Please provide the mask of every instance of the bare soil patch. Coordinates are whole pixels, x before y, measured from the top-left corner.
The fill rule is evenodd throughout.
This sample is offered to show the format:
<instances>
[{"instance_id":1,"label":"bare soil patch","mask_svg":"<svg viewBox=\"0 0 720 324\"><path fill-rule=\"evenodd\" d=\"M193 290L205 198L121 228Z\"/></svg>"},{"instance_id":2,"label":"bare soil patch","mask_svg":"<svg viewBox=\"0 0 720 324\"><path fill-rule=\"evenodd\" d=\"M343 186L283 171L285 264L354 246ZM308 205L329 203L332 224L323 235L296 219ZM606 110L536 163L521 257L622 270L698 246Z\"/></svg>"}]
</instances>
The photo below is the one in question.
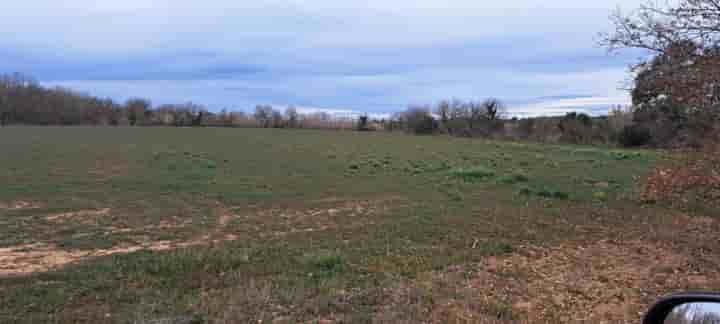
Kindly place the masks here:
<instances>
[{"instance_id":1,"label":"bare soil patch","mask_svg":"<svg viewBox=\"0 0 720 324\"><path fill-rule=\"evenodd\" d=\"M706 246L693 246L687 242L670 240L665 234L672 232L673 238L691 238L696 241L715 244L720 236L717 221L710 218L679 217L675 223L663 228L655 228L641 237L624 239L606 239L588 242L575 242L549 248L526 246L519 247L516 253L506 257L491 257L479 264L452 268L442 272L426 274L416 280L388 291L389 304L376 314L378 318L398 318L393 312L410 304L424 312L424 317L435 323L457 322L470 323L497 323L499 318L506 323L638 323L651 303L663 295L684 290L717 290L720 286L720 265L717 261L718 251L708 251ZM420 297L429 290L433 293L432 302L423 301ZM699 252L705 253L705 258L698 257Z\"/></svg>"},{"instance_id":2,"label":"bare soil patch","mask_svg":"<svg viewBox=\"0 0 720 324\"><path fill-rule=\"evenodd\" d=\"M98 249L87 251L69 251L52 244L42 243L21 245L0 249L0 276L10 276L25 275L52 270L71 264L97 257L130 253L142 250L163 251L189 247L221 243L238 240L242 238L228 227L233 220L251 217L260 219L273 215L281 217L291 229L284 232L270 232L267 236L281 236L301 232L310 232L318 230L325 230L336 227L340 220L334 219L340 214L352 216L372 213L375 209L373 201L364 201L360 202L346 202L340 205L325 209L273 209L261 210L249 216L239 216L218 201L213 211L216 221L204 234L183 240L173 240L151 241L135 245L126 244L107 249ZM112 210L108 208L93 210L84 210L50 215L45 219L55 222L77 222L85 224L96 223L98 218L109 215ZM188 226L181 220L174 217L173 221L166 220L157 225L150 226L142 230L164 230ZM114 233L125 233L135 231L131 228L110 226L107 231ZM16 205L25 208L32 206L29 202Z\"/></svg>"},{"instance_id":3,"label":"bare soil patch","mask_svg":"<svg viewBox=\"0 0 720 324\"><path fill-rule=\"evenodd\" d=\"M49 221L58 222L73 221L77 221L83 223L91 223L99 217L106 216L111 212L111 208L102 208L104 209L90 210L84 210L64 213L54 214L45 218Z\"/></svg>"},{"instance_id":4,"label":"bare soil patch","mask_svg":"<svg viewBox=\"0 0 720 324\"><path fill-rule=\"evenodd\" d=\"M27 201L20 200L9 203L4 203L0 202L0 210L10 210L12 211L17 210L21 210L34 209L41 208L41 205L38 204L33 202Z\"/></svg>"}]
</instances>

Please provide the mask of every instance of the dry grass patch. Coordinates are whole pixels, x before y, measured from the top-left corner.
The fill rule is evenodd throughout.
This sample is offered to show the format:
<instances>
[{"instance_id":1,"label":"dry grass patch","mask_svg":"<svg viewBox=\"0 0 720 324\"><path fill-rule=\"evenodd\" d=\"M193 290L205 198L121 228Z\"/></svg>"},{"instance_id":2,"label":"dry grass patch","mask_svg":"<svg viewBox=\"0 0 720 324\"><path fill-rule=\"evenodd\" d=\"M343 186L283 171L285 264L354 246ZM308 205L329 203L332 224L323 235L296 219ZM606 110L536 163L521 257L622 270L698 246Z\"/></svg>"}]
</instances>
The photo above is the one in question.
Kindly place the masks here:
<instances>
[{"instance_id":1,"label":"dry grass patch","mask_svg":"<svg viewBox=\"0 0 720 324\"><path fill-rule=\"evenodd\" d=\"M390 291L388 304L375 315L379 318L392 318L411 323L423 322L438 323L489 323L500 321L507 323L527 322L538 323L637 323L652 302L661 296L669 293L694 289L711 290L720 288L720 264L717 260L718 251L709 252L706 245L718 241L718 222L709 218L680 217L675 223L634 239L606 239L589 242L577 242L546 248L522 246L509 257L490 257L480 264L454 267L446 271L427 274ZM689 245L684 238L706 242L694 247ZM414 311L394 314L409 307ZM664 236L671 232L676 241ZM421 316L411 315L419 311L423 312ZM703 259L697 253L706 253ZM419 298L425 294L432 298Z\"/></svg>"},{"instance_id":2,"label":"dry grass patch","mask_svg":"<svg viewBox=\"0 0 720 324\"><path fill-rule=\"evenodd\" d=\"M34 202L19 200L9 203L4 203L0 202L0 210L6 210L15 211L20 210L37 209L43 207L39 204Z\"/></svg>"},{"instance_id":3,"label":"dry grass patch","mask_svg":"<svg viewBox=\"0 0 720 324\"><path fill-rule=\"evenodd\" d=\"M63 222L72 220L77 221L81 223L95 223L98 217L106 216L110 214L111 210L110 208L102 208L104 209L90 210L85 210L55 214L46 217L47 221L58 222Z\"/></svg>"},{"instance_id":4,"label":"dry grass patch","mask_svg":"<svg viewBox=\"0 0 720 324\"><path fill-rule=\"evenodd\" d=\"M107 249L97 249L81 251L70 251L53 244L41 243L22 245L0 249L0 276L15 276L47 271L93 258L117 254L125 254L143 250L162 251L241 240L242 235L233 231L231 224L234 220L251 218L258 219L280 217L288 231L269 231L260 236L281 236L296 233L319 231L335 228L341 223L347 221L335 219L341 215L352 217L371 214L377 211L376 201L353 201L328 208L298 209L270 209L258 211L252 215L242 217L232 212L231 209L218 202L212 211L216 220L203 234L185 239L149 241L138 244L123 244ZM112 210L108 208L93 210L84 210L55 214L45 217L49 221L60 223L67 222L78 222L84 224L96 224L98 218L109 215ZM111 226L107 228L109 234L127 234L139 231L159 231L184 227L190 225L176 217L171 221L165 220L156 225L152 225L137 229L124 227ZM17 206L35 206L28 203L24 203ZM354 224L351 220L347 224Z\"/></svg>"}]
</instances>

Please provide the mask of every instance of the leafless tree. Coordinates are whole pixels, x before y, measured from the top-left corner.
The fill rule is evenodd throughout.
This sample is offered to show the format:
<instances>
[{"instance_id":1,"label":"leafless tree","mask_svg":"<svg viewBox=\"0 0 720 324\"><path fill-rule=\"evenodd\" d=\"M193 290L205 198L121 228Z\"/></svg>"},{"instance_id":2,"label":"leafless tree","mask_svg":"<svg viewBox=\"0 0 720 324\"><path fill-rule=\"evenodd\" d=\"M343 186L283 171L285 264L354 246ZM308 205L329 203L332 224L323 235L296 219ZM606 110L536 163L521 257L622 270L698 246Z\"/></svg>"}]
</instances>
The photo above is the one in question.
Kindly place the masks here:
<instances>
[{"instance_id":1,"label":"leafless tree","mask_svg":"<svg viewBox=\"0 0 720 324\"><path fill-rule=\"evenodd\" d=\"M449 127L450 115L451 111L450 106L450 101L444 100L439 102L436 109L436 113L439 117L441 126L443 130L449 133L453 130Z\"/></svg>"},{"instance_id":2,"label":"leafless tree","mask_svg":"<svg viewBox=\"0 0 720 324\"><path fill-rule=\"evenodd\" d=\"M431 110L430 106L410 106L406 111L402 113L402 118L407 131L417 134L432 134L437 128L437 122L431 114Z\"/></svg>"},{"instance_id":3,"label":"leafless tree","mask_svg":"<svg viewBox=\"0 0 720 324\"><path fill-rule=\"evenodd\" d=\"M151 108L151 102L148 100L140 98L134 98L128 100L125 105L128 117L129 125L134 126L138 124L138 123L142 124L146 117L148 117L148 113Z\"/></svg>"},{"instance_id":4,"label":"leafless tree","mask_svg":"<svg viewBox=\"0 0 720 324\"><path fill-rule=\"evenodd\" d=\"M285 125L283 116L281 112L273 109L271 111L271 117L272 127L275 128L283 128Z\"/></svg>"},{"instance_id":5,"label":"leafless tree","mask_svg":"<svg viewBox=\"0 0 720 324\"><path fill-rule=\"evenodd\" d=\"M258 105L255 109L254 115L253 116L260 125L261 127L265 128L269 128L272 124L272 120L273 110L272 106L264 105Z\"/></svg>"},{"instance_id":6,"label":"leafless tree","mask_svg":"<svg viewBox=\"0 0 720 324\"><path fill-rule=\"evenodd\" d=\"M299 128L300 126L300 118L299 114L294 106L290 106L286 109L285 113L285 117L287 121L287 126L290 128Z\"/></svg>"},{"instance_id":7,"label":"leafless tree","mask_svg":"<svg viewBox=\"0 0 720 324\"><path fill-rule=\"evenodd\" d=\"M499 119L504 118L507 112L506 107L503 102L498 99L494 98L490 98L485 100L481 105L484 112L484 116L486 119L494 121Z\"/></svg>"},{"instance_id":8,"label":"leafless tree","mask_svg":"<svg viewBox=\"0 0 720 324\"><path fill-rule=\"evenodd\" d=\"M716 47L720 44L720 0L682 0L678 5L672 6L668 3L662 4L652 1L647 2L636 11L625 15L619 10L612 15L611 19L615 26L615 31L611 33L602 35L602 43L612 50L623 48L641 48L659 53L664 52L673 45L681 42L690 41L707 48Z\"/></svg>"}]
</instances>

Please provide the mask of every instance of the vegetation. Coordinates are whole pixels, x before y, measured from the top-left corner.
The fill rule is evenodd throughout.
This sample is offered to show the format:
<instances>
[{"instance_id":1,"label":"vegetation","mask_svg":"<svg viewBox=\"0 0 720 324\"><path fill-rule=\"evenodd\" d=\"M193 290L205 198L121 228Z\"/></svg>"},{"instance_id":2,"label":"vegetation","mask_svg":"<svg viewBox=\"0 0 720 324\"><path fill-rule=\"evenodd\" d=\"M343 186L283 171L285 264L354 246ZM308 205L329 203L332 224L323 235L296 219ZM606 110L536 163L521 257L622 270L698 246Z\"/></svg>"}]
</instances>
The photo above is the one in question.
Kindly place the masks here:
<instances>
[{"instance_id":1,"label":"vegetation","mask_svg":"<svg viewBox=\"0 0 720 324\"><path fill-rule=\"evenodd\" d=\"M640 146L668 142L663 132L689 125L688 118L673 118L673 127L659 122L661 118L648 114L648 110L629 110L615 109L608 117L591 117L585 114L570 113L565 116L518 119L508 119L505 106L499 99L489 99L482 102L442 101L435 106L412 106L388 119L372 119L364 114L355 119L341 118L324 113L302 114L294 107L289 107L283 112L269 105L258 105L252 114L223 110L217 113L210 112L205 107L193 103L177 104L166 104L153 107L149 100L138 98L128 100L125 104L119 104L110 99L100 99L61 88L49 89L43 88L31 79L19 74L0 78L0 125L95 125L120 126L229 127L340 129L367 131L402 131L415 134L445 134L460 137L477 137L504 140L536 141L546 143L589 144ZM698 121L693 128L698 135L708 127L701 128L699 121L706 121L698 115L692 119ZM633 131L649 129L651 139L645 139ZM639 123L640 118L653 120L655 124Z\"/></svg>"},{"instance_id":2,"label":"vegetation","mask_svg":"<svg viewBox=\"0 0 720 324\"><path fill-rule=\"evenodd\" d=\"M673 4L649 3L631 14L616 13L613 18L616 29L614 33L605 35L603 43L613 50L628 48L643 49L653 54L652 58L635 66L635 83L632 91L633 103L636 108L635 121L650 130L653 145L669 147L702 146L707 134L716 132L720 123L720 85L715 81L720 79L720 30L719 26L720 8L716 0L684 0Z\"/></svg>"},{"instance_id":3,"label":"vegetation","mask_svg":"<svg viewBox=\"0 0 720 324\"><path fill-rule=\"evenodd\" d=\"M605 148L520 144L442 137L419 137L394 134L343 132L329 138L323 131L306 130L137 128L129 127L104 128L8 127L1 129L0 144L6 154L0 155L0 252L6 257L0 278L0 322L118 322L181 319L222 322L270 321L285 317L292 322L340 316L348 322L365 322L368 316L381 316L391 288L425 274L513 253L525 245L554 246L582 236L574 227L654 222L663 209L645 208L633 200L635 188L633 176L648 173L657 157L649 151L613 151ZM487 313L508 314L518 311L502 305L480 304ZM398 306L396 316L411 316L415 309ZM424 304L442 296L436 291L416 301ZM27 260L8 251L18 249L35 257ZM607 195L597 200L599 185ZM53 262L61 262L47 271L44 266ZM527 195L517 193L527 187Z\"/></svg>"},{"instance_id":4,"label":"vegetation","mask_svg":"<svg viewBox=\"0 0 720 324\"><path fill-rule=\"evenodd\" d=\"M610 48L641 48L654 51L654 57L636 67L632 108L618 108L599 118L576 112L554 117L508 119L502 101L492 98L482 102L442 101L436 105L412 106L384 121L361 116L356 120L339 120L325 114L303 115L292 106L282 112L269 105L257 106L252 115L236 112L213 113L194 103L154 106L140 97L121 104L62 89L47 89L19 74L0 79L0 125L108 125L112 128L4 127L0 130L0 261L0 322L146 323L447 322L569 322L579 313L590 313L588 321L631 320L656 296L669 291L720 287L717 241L720 182L718 54L720 5L714 0L684 0L674 7L644 6L636 14L615 16L617 31L604 39ZM627 147L680 147L680 154L611 148L615 144ZM281 129L353 129L361 132L339 132L330 137L322 131ZM246 129L180 129L180 127L250 127ZM405 137L395 131L422 135L443 134L450 136ZM578 147L553 143L586 144Z\"/></svg>"}]
</instances>

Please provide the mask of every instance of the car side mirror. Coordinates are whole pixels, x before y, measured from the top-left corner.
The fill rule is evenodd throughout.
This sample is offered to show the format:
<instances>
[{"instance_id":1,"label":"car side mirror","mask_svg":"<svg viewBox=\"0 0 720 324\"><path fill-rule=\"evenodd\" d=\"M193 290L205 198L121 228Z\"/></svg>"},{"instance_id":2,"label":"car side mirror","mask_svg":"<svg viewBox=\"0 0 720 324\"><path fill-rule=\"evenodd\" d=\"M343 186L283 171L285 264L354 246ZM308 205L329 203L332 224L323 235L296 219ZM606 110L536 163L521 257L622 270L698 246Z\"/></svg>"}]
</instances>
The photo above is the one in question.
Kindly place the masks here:
<instances>
[{"instance_id":1,"label":"car side mirror","mask_svg":"<svg viewBox=\"0 0 720 324\"><path fill-rule=\"evenodd\" d=\"M646 324L720 324L720 294L708 293L684 293L666 297L657 302L648 312L645 317L643 323Z\"/></svg>"}]
</instances>

